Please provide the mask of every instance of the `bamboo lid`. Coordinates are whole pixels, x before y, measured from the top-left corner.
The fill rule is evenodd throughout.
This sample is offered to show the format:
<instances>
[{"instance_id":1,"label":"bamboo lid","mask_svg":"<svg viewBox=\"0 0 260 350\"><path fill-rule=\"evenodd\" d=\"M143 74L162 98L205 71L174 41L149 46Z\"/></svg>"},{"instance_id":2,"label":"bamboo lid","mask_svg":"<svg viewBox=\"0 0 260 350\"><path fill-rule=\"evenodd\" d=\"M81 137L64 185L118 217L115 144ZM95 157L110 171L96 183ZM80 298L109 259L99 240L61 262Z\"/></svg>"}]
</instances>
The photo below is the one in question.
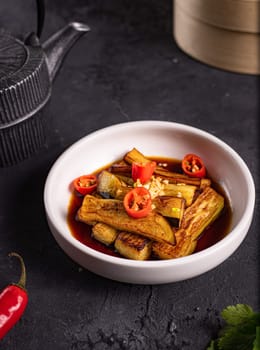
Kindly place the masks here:
<instances>
[{"instance_id":1,"label":"bamboo lid","mask_svg":"<svg viewBox=\"0 0 260 350\"><path fill-rule=\"evenodd\" d=\"M187 0L183 1L175 0L174 5L174 35L176 42L181 49L192 57L210 65L227 70L240 73L253 74L260 74L260 33L230 30L222 26L218 26L210 24L195 17L190 15L190 11L186 11L186 4L183 8L184 3L189 2L193 3L193 0ZM194 0L199 3L201 0ZM210 1L203 0L205 3Z\"/></svg>"}]
</instances>

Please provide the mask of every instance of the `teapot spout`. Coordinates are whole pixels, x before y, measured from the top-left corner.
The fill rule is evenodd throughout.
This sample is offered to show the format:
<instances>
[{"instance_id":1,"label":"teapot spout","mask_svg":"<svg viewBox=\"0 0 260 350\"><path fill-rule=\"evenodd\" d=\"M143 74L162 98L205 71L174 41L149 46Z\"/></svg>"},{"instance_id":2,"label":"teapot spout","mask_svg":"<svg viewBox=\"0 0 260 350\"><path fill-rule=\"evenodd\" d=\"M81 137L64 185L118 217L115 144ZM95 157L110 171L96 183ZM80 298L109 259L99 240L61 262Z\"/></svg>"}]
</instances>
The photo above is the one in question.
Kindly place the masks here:
<instances>
[{"instance_id":1,"label":"teapot spout","mask_svg":"<svg viewBox=\"0 0 260 350\"><path fill-rule=\"evenodd\" d=\"M62 29L50 37L47 41L42 44L43 48L46 55L48 71L50 76L50 80L53 81L65 57L68 52L79 38L91 29L85 24L77 22L71 22Z\"/></svg>"}]
</instances>

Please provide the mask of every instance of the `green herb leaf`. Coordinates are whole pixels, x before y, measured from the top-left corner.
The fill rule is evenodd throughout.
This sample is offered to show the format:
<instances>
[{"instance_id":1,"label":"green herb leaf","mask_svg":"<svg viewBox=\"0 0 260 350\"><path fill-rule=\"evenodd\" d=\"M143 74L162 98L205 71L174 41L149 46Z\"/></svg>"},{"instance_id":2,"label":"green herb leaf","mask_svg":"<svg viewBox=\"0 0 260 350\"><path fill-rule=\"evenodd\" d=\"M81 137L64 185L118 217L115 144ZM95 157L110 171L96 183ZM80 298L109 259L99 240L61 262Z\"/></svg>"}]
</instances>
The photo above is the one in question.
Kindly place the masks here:
<instances>
[{"instance_id":1,"label":"green herb leaf","mask_svg":"<svg viewBox=\"0 0 260 350\"><path fill-rule=\"evenodd\" d=\"M259 350L260 348L260 326L257 326L256 329L256 338L254 342L254 346L252 350Z\"/></svg>"},{"instance_id":2,"label":"green herb leaf","mask_svg":"<svg viewBox=\"0 0 260 350\"><path fill-rule=\"evenodd\" d=\"M226 323L219 333L219 338L211 342L207 350L260 350L260 313L255 313L249 305L243 304L238 304L234 306L229 306L222 311L221 315Z\"/></svg>"},{"instance_id":3,"label":"green herb leaf","mask_svg":"<svg viewBox=\"0 0 260 350\"><path fill-rule=\"evenodd\" d=\"M231 327L225 327L224 329L224 333L220 338L218 344L219 348L225 350L249 350L253 348L253 344L256 336L256 326L254 322L250 321L248 323L235 326Z\"/></svg>"},{"instance_id":4,"label":"green herb leaf","mask_svg":"<svg viewBox=\"0 0 260 350\"><path fill-rule=\"evenodd\" d=\"M238 304L234 306L229 306L222 311L221 315L228 325L238 325L246 322L252 318L254 314L254 313L251 307L247 305L243 304Z\"/></svg>"},{"instance_id":5,"label":"green herb leaf","mask_svg":"<svg viewBox=\"0 0 260 350\"><path fill-rule=\"evenodd\" d=\"M212 340L209 346L208 348L207 346L207 350L218 350L217 343L216 341Z\"/></svg>"}]
</instances>

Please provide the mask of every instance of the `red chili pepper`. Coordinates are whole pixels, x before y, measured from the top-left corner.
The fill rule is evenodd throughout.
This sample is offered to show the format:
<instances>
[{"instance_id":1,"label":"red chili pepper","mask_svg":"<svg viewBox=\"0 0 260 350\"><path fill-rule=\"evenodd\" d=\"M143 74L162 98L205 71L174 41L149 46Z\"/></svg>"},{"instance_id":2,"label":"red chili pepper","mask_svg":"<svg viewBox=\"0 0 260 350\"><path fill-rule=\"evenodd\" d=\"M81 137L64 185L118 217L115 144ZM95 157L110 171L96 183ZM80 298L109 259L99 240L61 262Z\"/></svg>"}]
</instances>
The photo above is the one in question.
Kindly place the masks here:
<instances>
[{"instance_id":1,"label":"red chili pepper","mask_svg":"<svg viewBox=\"0 0 260 350\"><path fill-rule=\"evenodd\" d=\"M137 181L139 179L142 184L144 184L149 181L156 167L156 162L154 161L147 161L149 162L142 163L138 163L134 162L132 165L132 177L134 181Z\"/></svg>"},{"instance_id":2,"label":"red chili pepper","mask_svg":"<svg viewBox=\"0 0 260 350\"><path fill-rule=\"evenodd\" d=\"M145 188L143 187L136 187L130 191L126 194L123 201L125 209L129 216L133 217L134 218L140 218L145 217L150 213L151 209L151 202L152 204L150 192Z\"/></svg>"},{"instance_id":3,"label":"red chili pepper","mask_svg":"<svg viewBox=\"0 0 260 350\"><path fill-rule=\"evenodd\" d=\"M17 257L20 261L21 267L21 274L20 279L18 283L9 285L1 292L0 297L0 341L4 337L7 332L16 324L23 314L28 302L28 297L27 292L25 288L26 278L26 272L24 262L22 258L19 254L15 253L10 253L9 256L13 256Z\"/></svg>"},{"instance_id":4,"label":"red chili pepper","mask_svg":"<svg viewBox=\"0 0 260 350\"><path fill-rule=\"evenodd\" d=\"M194 154L186 154L182 161L182 168L184 172L188 175L192 177L196 177L201 178L205 177L206 173L206 169L204 164L201 158L198 156Z\"/></svg>"},{"instance_id":5,"label":"red chili pepper","mask_svg":"<svg viewBox=\"0 0 260 350\"><path fill-rule=\"evenodd\" d=\"M89 175L83 175L75 179L73 182L74 187L76 191L83 195L89 194L93 192L96 189L97 185L97 179L96 175L91 174Z\"/></svg>"}]
</instances>

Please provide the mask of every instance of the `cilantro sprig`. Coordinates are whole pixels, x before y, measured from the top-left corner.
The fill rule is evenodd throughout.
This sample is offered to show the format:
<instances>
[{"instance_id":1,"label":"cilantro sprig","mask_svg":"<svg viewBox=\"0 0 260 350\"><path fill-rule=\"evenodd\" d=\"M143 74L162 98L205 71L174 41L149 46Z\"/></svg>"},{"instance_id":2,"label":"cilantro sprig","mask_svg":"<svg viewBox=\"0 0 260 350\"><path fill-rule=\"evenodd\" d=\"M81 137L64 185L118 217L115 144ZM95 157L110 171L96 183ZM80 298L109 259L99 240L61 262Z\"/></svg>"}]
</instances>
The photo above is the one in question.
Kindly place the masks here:
<instances>
[{"instance_id":1,"label":"cilantro sprig","mask_svg":"<svg viewBox=\"0 0 260 350\"><path fill-rule=\"evenodd\" d=\"M260 313L254 312L252 308L248 305L244 304L239 304L227 307L222 311L221 315L225 322L224 327L220 331L217 339L212 340L207 350L260 350Z\"/></svg>"}]
</instances>

